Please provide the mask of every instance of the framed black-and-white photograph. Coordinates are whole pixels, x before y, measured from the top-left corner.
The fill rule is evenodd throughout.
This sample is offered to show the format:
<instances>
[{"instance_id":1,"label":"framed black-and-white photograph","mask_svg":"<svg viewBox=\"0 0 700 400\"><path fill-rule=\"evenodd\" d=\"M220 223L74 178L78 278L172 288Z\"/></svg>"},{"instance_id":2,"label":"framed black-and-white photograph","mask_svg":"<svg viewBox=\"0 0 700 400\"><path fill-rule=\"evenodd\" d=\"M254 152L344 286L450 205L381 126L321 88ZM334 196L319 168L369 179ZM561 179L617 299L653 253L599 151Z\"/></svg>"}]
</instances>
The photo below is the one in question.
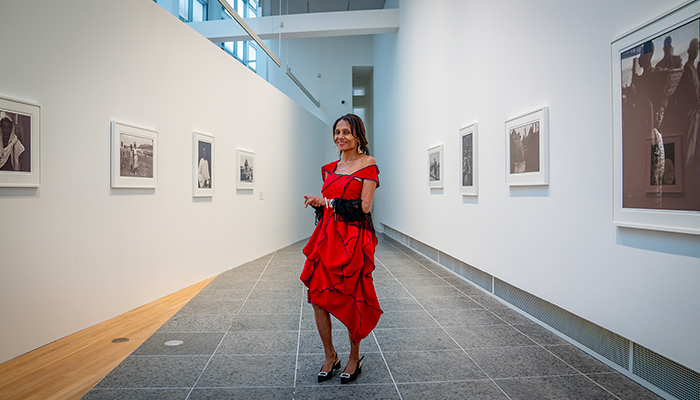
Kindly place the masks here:
<instances>
[{"instance_id":1,"label":"framed black-and-white photograph","mask_svg":"<svg viewBox=\"0 0 700 400\"><path fill-rule=\"evenodd\" d=\"M157 188L157 166L158 156L157 131L112 121L111 126L111 188Z\"/></svg>"},{"instance_id":2,"label":"framed black-and-white photograph","mask_svg":"<svg viewBox=\"0 0 700 400\"><path fill-rule=\"evenodd\" d=\"M255 185L255 155L253 152L237 149L237 168L238 170L236 174L237 178L237 189L254 189Z\"/></svg>"},{"instance_id":3,"label":"framed black-and-white photograph","mask_svg":"<svg viewBox=\"0 0 700 400\"><path fill-rule=\"evenodd\" d=\"M443 169L443 145L439 145L428 149L428 183L430 188L443 188L444 184Z\"/></svg>"},{"instance_id":4,"label":"framed black-and-white photograph","mask_svg":"<svg viewBox=\"0 0 700 400\"><path fill-rule=\"evenodd\" d=\"M214 184L215 180L214 175L214 143L214 137L203 133L193 132L193 197L209 197L214 195Z\"/></svg>"},{"instance_id":5,"label":"framed black-and-white photograph","mask_svg":"<svg viewBox=\"0 0 700 400\"><path fill-rule=\"evenodd\" d=\"M507 184L511 186L528 186L549 185L548 146L548 107L544 107L534 111L506 121L506 158Z\"/></svg>"},{"instance_id":6,"label":"framed black-and-white photograph","mask_svg":"<svg viewBox=\"0 0 700 400\"><path fill-rule=\"evenodd\" d=\"M2 145L0 149L0 187L40 187L40 167L41 109L39 105L19 100L4 97L0 97L0 126Z\"/></svg>"},{"instance_id":7,"label":"framed black-and-white photograph","mask_svg":"<svg viewBox=\"0 0 700 400\"><path fill-rule=\"evenodd\" d=\"M700 88L697 66L699 60L700 36L700 3L694 2L670 11L612 42L613 158L613 221L617 226L696 234L700 234L700 132L700 110L697 105Z\"/></svg>"},{"instance_id":8,"label":"framed black-and-white photograph","mask_svg":"<svg viewBox=\"0 0 700 400\"><path fill-rule=\"evenodd\" d=\"M478 132L478 125L475 123L459 130L460 137L461 159L461 175L460 192L465 196L477 196L478 192L478 156L477 152Z\"/></svg>"}]
</instances>

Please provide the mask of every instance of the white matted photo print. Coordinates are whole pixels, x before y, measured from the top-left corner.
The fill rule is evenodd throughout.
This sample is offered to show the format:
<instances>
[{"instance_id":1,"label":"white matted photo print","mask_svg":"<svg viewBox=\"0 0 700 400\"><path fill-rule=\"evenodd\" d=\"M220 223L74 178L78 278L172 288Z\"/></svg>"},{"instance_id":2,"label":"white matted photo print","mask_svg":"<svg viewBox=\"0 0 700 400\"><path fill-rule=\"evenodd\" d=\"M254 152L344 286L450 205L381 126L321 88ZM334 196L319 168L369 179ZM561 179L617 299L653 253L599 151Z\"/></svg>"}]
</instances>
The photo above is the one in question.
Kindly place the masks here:
<instances>
[{"instance_id":1,"label":"white matted photo print","mask_svg":"<svg viewBox=\"0 0 700 400\"><path fill-rule=\"evenodd\" d=\"M428 183L430 188L443 188L444 184L444 180L443 159L443 145L439 145L428 149Z\"/></svg>"},{"instance_id":2,"label":"white matted photo print","mask_svg":"<svg viewBox=\"0 0 700 400\"><path fill-rule=\"evenodd\" d=\"M0 187L40 187L40 150L41 110L39 105L19 100L4 97L0 97L0 125L2 145L0 149Z\"/></svg>"},{"instance_id":3,"label":"white matted photo print","mask_svg":"<svg viewBox=\"0 0 700 400\"><path fill-rule=\"evenodd\" d=\"M255 153L248 151L237 149L237 169L236 174L237 180L236 189L254 189L255 185Z\"/></svg>"},{"instance_id":4,"label":"white matted photo print","mask_svg":"<svg viewBox=\"0 0 700 400\"><path fill-rule=\"evenodd\" d=\"M505 123L506 141L506 181L509 186L528 186L549 185L548 140L548 106L539 109L509 120Z\"/></svg>"},{"instance_id":5,"label":"white matted photo print","mask_svg":"<svg viewBox=\"0 0 700 400\"><path fill-rule=\"evenodd\" d=\"M158 158L157 131L112 121L111 126L111 188L157 188L157 164Z\"/></svg>"},{"instance_id":6,"label":"white matted photo print","mask_svg":"<svg viewBox=\"0 0 700 400\"><path fill-rule=\"evenodd\" d=\"M209 197L214 195L214 184L215 180L214 173L214 162L215 142L213 136L197 132L193 132L193 197Z\"/></svg>"},{"instance_id":7,"label":"white matted photo print","mask_svg":"<svg viewBox=\"0 0 700 400\"><path fill-rule=\"evenodd\" d=\"M613 126L613 223L618 226L700 235L700 110L698 106L699 79L697 69L700 45L700 2L692 2L676 9L611 42Z\"/></svg>"},{"instance_id":8,"label":"white matted photo print","mask_svg":"<svg viewBox=\"0 0 700 400\"><path fill-rule=\"evenodd\" d=\"M477 152L478 132L478 124L475 123L464 128L460 129L461 169L461 175L460 192L465 196L478 196L478 156Z\"/></svg>"}]
</instances>

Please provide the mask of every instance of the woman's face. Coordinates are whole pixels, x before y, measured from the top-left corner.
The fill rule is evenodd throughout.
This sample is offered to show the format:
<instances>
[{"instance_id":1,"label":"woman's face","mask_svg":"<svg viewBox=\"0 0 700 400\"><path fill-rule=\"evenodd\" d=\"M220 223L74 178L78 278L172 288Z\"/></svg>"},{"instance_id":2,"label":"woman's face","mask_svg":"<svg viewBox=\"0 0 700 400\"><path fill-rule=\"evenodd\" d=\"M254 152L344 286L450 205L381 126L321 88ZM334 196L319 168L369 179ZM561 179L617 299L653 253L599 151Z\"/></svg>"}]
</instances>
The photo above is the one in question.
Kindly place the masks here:
<instances>
[{"instance_id":1,"label":"woman's face","mask_svg":"<svg viewBox=\"0 0 700 400\"><path fill-rule=\"evenodd\" d=\"M358 143L358 139L354 136L353 136L350 124L346 120L342 120L337 123L334 133L333 138L337 146L340 151L345 151L357 149Z\"/></svg>"}]
</instances>

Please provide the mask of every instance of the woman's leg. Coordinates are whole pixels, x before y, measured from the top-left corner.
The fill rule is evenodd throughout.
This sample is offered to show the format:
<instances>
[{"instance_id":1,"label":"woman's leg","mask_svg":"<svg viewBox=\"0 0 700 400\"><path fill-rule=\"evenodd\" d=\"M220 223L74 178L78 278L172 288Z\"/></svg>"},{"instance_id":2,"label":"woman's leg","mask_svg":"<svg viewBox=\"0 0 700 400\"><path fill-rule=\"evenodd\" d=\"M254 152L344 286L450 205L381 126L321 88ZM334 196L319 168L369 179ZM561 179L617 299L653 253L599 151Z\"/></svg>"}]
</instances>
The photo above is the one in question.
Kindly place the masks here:
<instances>
[{"instance_id":1,"label":"woman's leg","mask_svg":"<svg viewBox=\"0 0 700 400\"><path fill-rule=\"evenodd\" d=\"M350 339L350 343L351 349L349 357L348 362L344 371L345 373L352 374L354 373L359 363L360 358L359 355L359 342L358 345L353 344L352 338L352 334L348 331Z\"/></svg>"},{"instance_id":2,"label":"woman's leg","mask_svg":"<svg viewBox=\"0 0 700 400\"><path fill-rule=\"evenodd\" d=\"M319 334L324 347L325 355L324 363L321 371L330 372L338 357L332 342L332 325L330 315L327 311L315 305L313 305L316 323Z\"/></svg>"}]
</instances>

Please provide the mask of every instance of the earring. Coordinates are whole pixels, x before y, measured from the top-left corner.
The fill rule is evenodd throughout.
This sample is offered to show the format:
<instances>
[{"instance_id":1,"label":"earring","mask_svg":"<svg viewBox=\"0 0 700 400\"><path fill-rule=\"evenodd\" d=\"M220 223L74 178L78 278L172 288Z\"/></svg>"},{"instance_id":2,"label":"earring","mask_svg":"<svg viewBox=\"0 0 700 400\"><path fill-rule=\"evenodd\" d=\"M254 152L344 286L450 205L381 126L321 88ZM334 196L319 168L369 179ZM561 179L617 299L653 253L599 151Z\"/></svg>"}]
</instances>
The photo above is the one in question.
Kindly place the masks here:
<instances>
[{"instance_id":1,"label":"earring","mask_svg":"<svg viewBox=\"0 0 700 400\"><path fill-rule=\"evenodd\" d=\"M360 147L358 144L357 150L359 154L362 154L362 150L361 152Z\"/></svg>"},{"instance_id":2,"label":"earring","mask_svg":"<svg viewBox=\"0 0 700 400\"><path fill-rule=\"evenodd\" d=\"M335 152L337 154L339 154L339 150L337 148Z\"/></svg>"}]
</instances>

